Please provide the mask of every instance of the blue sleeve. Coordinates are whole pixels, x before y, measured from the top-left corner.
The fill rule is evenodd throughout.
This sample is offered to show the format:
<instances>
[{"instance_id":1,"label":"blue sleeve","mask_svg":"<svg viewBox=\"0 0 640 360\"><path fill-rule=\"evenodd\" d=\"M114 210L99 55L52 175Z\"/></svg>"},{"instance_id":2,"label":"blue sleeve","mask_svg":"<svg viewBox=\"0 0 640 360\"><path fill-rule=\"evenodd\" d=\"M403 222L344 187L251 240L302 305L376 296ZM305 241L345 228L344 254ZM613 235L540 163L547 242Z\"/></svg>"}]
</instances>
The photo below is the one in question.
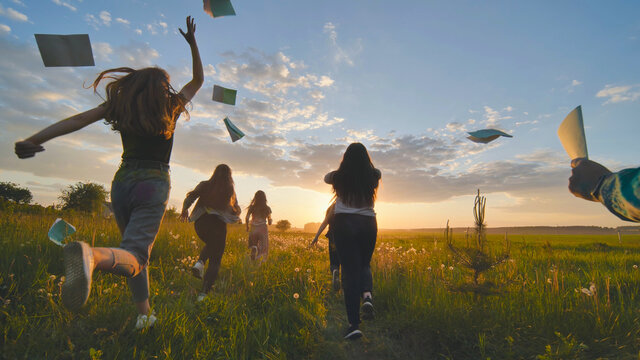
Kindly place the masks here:
<instances>
[{"instance_id":1,"label":"blue sleeve","mask_svg":"<svg viewBox=\"0 0 640 360\"><path fill-rule=\"evenodd\" d=\"M633 169L626 169L616 173L609 175L604 179L597 195L598 199L614 214L623 220L635 222L640 222L640 167Z\"/></svg>"}]
</instances>

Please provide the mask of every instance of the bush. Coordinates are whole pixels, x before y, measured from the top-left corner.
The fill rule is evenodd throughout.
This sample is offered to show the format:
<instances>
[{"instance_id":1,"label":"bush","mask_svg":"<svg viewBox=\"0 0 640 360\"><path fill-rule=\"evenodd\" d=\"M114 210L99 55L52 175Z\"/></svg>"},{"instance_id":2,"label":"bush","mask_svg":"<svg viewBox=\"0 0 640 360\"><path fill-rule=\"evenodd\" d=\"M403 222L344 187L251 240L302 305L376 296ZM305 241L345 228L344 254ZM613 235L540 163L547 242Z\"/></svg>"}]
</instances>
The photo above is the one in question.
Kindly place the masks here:
<instances>
[{"instance_id":1,"label":"bush","mask_svg":"<svg viewBox=\"0 0 640 360\"><path fill-rule=\"evenodd\" d=\"M12 201L19 204L28 204L32 201L33 197L31 192L26 188L20 188L17 184L10 182L0 182L0 198L7 200Z\"/></svg>"},{"instance_id":2,"label":"bush","mask_svg":"<svg viewBox=\"0 0 640 360\"><path fill-rule=\"evenodd\" d=\"M276 223L276 228L281 231L284 232L287 230L291 228L291 223L287 220L281 220Z\"/></svg>"},{"instance_id":3,"label":"bush","mask_svg":"<svg viewBox=\"0 0 640 360\"><path fill-rule=\"evenodd\" d=\"M104 186L94 183L89 182L85 183L79 182L74 185L70 185L64 190L59 198L63 202L62 207L63 210L74 210L95 213L101 211L103 203L106 201L108 193Z\"/></svg>"}]
</instances>

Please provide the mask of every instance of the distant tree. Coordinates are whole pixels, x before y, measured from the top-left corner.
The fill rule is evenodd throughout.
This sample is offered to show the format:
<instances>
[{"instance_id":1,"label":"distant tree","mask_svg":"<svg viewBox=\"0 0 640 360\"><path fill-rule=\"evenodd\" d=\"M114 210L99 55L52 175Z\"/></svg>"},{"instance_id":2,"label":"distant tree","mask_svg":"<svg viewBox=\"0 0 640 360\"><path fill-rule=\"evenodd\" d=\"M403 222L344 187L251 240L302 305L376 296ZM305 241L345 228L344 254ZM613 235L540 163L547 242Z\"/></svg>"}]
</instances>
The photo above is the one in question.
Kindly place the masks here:
<instances>
[{"instance_id":1,"label":"distant tree","mask_svg":"<svg viewBox=\"0 0 640 360\"><path fill-rule=\"evenodd\" d=\"M276 223L276 228L281 231L284 232L287 230L291 228L291 223L287 220L281 220Z\"/></svg>"},{"instance_id":2,"label":"distant tree","mask_svg":"<svg viewBox=\"0 0 640 360\"><path fill-rule=\"evenodd\" d=\"M106 201L108 193L104 186L94 183L89 182L85 183L79 182L74 185L71 185L62 191L62 195L58 198L63 201L62 208L64 210L71 209L79 211L90 212L94 213L102 211L103 203Z\"/></svg>"},{"instance_id":3,"label":"distant tree","mask_svg":"<svg viewBox=\"0 0 640 360\"><path fill-rule=\"evenodd\" d=\"M19 204L29 204L32 200L33 197L31 192L26 188L20 188L17 184L10 182L0 182L0 198L7 200L12 201Z\"/></svg>"}]
</instances>

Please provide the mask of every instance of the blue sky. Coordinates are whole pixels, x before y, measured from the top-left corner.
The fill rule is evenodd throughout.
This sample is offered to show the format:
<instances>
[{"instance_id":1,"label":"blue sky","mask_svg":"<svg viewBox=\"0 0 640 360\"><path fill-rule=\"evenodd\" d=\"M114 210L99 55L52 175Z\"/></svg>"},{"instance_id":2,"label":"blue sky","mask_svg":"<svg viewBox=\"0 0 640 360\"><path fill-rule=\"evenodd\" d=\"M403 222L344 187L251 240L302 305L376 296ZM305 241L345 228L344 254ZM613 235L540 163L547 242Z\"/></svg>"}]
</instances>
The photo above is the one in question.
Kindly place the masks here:
<instances>
[{"instance_id":1,"label":"blue sky","mask_svg":"<svg viewBox=\"0 0 640 360\"><path fill-rule=\"evenodd\" d=\"M288 218L297 226L321 219L330 198L330 188L320 182L324 173L337 167L344 148L352 141L361 141L370 149L374 163L384 171L377 208L380 227L394 228L443 226L449 218L455 226L468 226L472 220L473 195L478 187L487 194L489 225L623 225L598 204L576 200L566 189L570 163L555 134L560 121L577 105L583 106L590 157L614 170L637 165L637 151L633 151L640 128L640 72L636 71L640 53L640 4L633 2L566 1L562 2L464 1L321 1L233 2L238 16L212 19L202 11L202 1L32 1L4 0L0 2L0 48L5 55L0 65L1 151L11 154L14 142L55 121L98 104L101 100L81 85L90 83L99 71L110 67L159 65L169 71L175 88L190 80L189 48L176 30L190 13L196 18L198 39L206 74L205 86L194 100L190 121L179 124L172 162L172 205L179 206L185 193L208 176L217 163L226 162L234 169L240 203L247 205L256 189L265 189L277 219ZM79 133L44 145L47 151L26 162L10 156L0 161L0 179L30 187L39 203L55 202L61 188L76 181L97 181L108 186L120 157L119 138L102 125L95 124ZM89 33L96 60L96 68L44 68L35 47L34 33ZM476 145L465 139L466 131L495 126L515 136L486 145ZM238 89L238 102L235 108L210 101L213 83ZM224 132L221 120L227 114L248 136L233 145Z\"/></svg>"}]
</instances>

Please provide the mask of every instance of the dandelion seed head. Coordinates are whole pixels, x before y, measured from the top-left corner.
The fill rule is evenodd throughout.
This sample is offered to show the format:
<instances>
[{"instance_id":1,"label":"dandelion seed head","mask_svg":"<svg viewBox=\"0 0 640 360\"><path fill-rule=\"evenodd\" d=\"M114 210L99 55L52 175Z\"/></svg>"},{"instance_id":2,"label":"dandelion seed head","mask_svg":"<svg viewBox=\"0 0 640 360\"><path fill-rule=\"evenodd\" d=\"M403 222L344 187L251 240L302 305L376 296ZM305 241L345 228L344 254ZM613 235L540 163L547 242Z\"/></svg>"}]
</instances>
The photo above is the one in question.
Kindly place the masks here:
<instances>
[{"instance_id":1,"label":"dandelion seed head","mask_svg":"<svg viewBox=\"0 0 640 360\"><path fill-rule=\"evenodd\" d=\"M294 299L298 299L299 298L299 294L298 293L294 293L293 296Z\"/></svg>"}]
</instances>

